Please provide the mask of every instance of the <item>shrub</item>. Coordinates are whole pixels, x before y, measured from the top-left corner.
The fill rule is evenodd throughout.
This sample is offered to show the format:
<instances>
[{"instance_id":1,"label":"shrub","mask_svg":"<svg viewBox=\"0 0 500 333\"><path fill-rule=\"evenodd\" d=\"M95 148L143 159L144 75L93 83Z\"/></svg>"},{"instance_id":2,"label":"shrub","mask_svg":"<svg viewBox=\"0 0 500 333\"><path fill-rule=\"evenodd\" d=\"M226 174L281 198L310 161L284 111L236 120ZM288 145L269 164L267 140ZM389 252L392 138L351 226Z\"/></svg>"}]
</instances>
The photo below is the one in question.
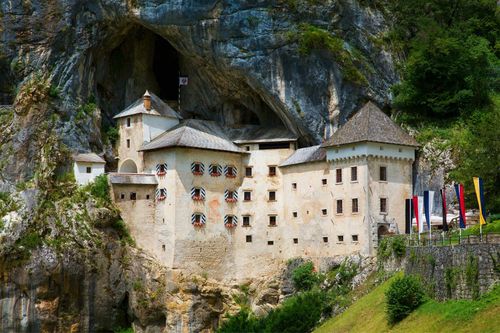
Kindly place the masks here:
<instances>
[{"instance_id":1,"label":"shrub","mask_svg":"<svg viewBox=\"0 0 500 333\"><path fill-rule=\"evenodd\" d=\"M392 247L392 251L395 256L400 258L404 256L406 251L405 239L402 237L393 237L391 247Z\"/></svg>"},{"instance_id":2,"label":"shrub","mask_svg":"<svg viewBox=\"0 0 500 333\"><path fill-rule=\"evenodd\" d=\"M236 314L232 316L228 316L228 320L221 325L217 331L219 333L243 332L247 332L249 333L253 332L257 332L259 320L252 315L249 310L243 309Z\"/></svg>"},{"instance_id":3,"label":"shrub","mask_svg":"<svg viewBox=\"0 0 500 333\"><path fill-rule=\"evenodd\" d=\"M109 186L107 178L108 177L104 174L103 174L96 177L93 183L90 184L90 191L91 195L102 200L106 202L110 202L109 190Z\"/></svg>"},{"instance_id":4,"label":"shrub","mask_svg":"<svg viewBox=\"0 0 500 333\"><path fill-rule=\"evenodd\" d=\"M317 275L314 271L314 266L312 262L306 262L295 269L292 273L292 278L294 285L297 290L310 290L318 281Z\"/></svg>"},{"instance_id":5,"label":"shrub","mask_svg":"<svg viewBox=\"0 0 500 333\"><path fill-rule=\"evenodd\" d=\"M416 276L405 276L404 277L398 278L392 283L386 292L387 308L386 308L388 319L390 324L394 324L400 321L406 317L421 304L424 302L424 296L425 298L424 290L420 281Z\"/></svg>"},{"instance_id":6,"label":"shrub","mask_svg":"<svg viewBox=\"0 0 500 333\"><path fill-rule=\"evenodd\" d=\"M320 319L324 309L325 303L325 294L318 291L309 291L288 299L282 305L282 306L273 311L266 317L263 332L269 332L298 333L309 332L315 327Z\"/></svg>"}]
</instances>

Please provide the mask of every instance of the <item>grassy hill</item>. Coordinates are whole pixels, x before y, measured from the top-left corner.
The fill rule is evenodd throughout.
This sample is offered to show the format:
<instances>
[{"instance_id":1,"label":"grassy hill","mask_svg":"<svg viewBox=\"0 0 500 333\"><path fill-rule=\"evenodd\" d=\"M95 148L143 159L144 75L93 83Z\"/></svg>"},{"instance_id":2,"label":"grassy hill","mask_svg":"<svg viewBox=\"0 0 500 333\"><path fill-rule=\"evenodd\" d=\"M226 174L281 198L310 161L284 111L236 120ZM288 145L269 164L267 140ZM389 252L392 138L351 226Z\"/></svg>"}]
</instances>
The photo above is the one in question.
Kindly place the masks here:
<instances>
[{"instance_id":1,"label":"grassy hill","mask_svg":"<svg viewBox=\"0 0 500 333\"><path fill-rule=\"evenodd\" d=\"M392 327L388 326L385 311L385 292L395 277L393 277L360 299L339 316L331 319L315 330L314 333L347 332L369 332L373 333L380 332L481 332L500 332L500 286L496 287L493 291L476 301L449 301L440 303L433 300L427 301L402 322Z\"/></svg>"}]
</instances>

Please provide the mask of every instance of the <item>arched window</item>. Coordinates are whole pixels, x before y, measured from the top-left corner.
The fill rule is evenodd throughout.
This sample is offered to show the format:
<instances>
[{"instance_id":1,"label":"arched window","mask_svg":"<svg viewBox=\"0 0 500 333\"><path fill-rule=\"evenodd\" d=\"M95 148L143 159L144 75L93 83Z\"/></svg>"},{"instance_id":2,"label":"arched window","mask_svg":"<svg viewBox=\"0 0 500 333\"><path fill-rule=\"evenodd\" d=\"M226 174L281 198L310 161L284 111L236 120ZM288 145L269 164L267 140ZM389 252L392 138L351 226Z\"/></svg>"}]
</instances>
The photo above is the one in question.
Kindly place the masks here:
<instances>
[{"instance_id":1,"label":"arched window","mask_svg":"<svg viewBox=\"0 0 500 333\"><path fill-rule=\"evenodd\" d=\"M211 164L209 168L209 172L212 177L217 177L221 176L222 172L222 167L220 165L216 164Z\"/></svg>"},{"instance_id":2,"label":"arched window","mask_svg":"<svg viewBox=\"0 0 500 333\"><path fill-rule=\"evenodd\" d=\"M225 227L229 228L233 228L237 226L237 217L234 215L226 215L224 219L224 223Z\"/></svg>"},{"instance_id":3,"label":"arched window","mask_svg":"<svg viewBox=\"0 0 500 333\"><path fill-rule=\"evenodd\" d=\"M167 168L167 163L161 163L156 165L156 174L159 176L164 176L166 174Z\"/></svg>"},{"instance_id":4,"label":"arched window","mask_svg":"<svg viewBox=\"0 0 500 333\"><path fill-rule=\"evenodd\" d=\"M191 218L191 222L193 226L198 227L203 227L206 223L206 218L204 214L202 213L193 213Z\"/></svg>"},{"instance_id":5,"label":"arched window","mask_svg":"<svg viewBox=\"0 0 500 333\"><path fill-rule=\"evenodd\" d=\"M138 170L137 167L136 163L131 159L126 159L121 165L119 169L119 172L124 173L137 173Z\"/></svg>"},{"instance_id":6,"label":"arched window","mask_svg":"<svg viewBox=\"0 0 500 333\"><path fill-rule=\"evenodd\" d=\"M157 201L162 201L166 199L167 195L167 190L165 188L161 188L156 190L155 197Z\"/></svg>"},{"instance_id":7,"label":"arched window","mask_svg":"<svg viewBox=\"0 0 500 333\"><path fill-rule=\"evenodd\" d=\"M226 165L224 168L224 173L227 178L236 178L237 174L237 168L234 166L230 165Z\"/></svg>"},{"instance_id":8,"label":"arched window","mask_svg":"<svg viewBox=\"0 0 500 333\"><path fill-rule=\"evenodd\" d=\"M193 187L191 190L191 198L195 201L204 201L206 197L206 193L205 189L201 188L197 188Z\"/></svg>"},{"instance_id":9,"label":"arched window","mask_svg":"<svg viewBox=\"0 0 500 333\"><path fill-rule=\"evenodd\" d=\"M204 164L200 162L193 162L191 165L191 170L193 174L199 176L203 175L204 171Z\"/></svg>"},{"instance_id":10,"label":"arched window","mask_svg":"<svg viewBox=\"0 0 500 333\"><path fill-rule=\"evenodd\" d=\"M224 198L226 202L231 203L237 202L238 198L238 194L237 191L227 190L225 190L224 194Z\"/></svg>"}]
</instances>

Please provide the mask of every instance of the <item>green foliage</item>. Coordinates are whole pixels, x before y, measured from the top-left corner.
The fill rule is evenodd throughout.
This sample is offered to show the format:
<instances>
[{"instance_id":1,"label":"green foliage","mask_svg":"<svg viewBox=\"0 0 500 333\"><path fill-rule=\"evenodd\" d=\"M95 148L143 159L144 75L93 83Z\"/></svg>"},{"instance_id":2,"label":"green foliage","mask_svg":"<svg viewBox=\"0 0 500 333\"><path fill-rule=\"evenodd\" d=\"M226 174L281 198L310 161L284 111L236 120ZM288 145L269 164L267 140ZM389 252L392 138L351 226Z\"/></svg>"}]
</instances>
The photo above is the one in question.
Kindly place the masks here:
<instances>
[{"instance_id":1,"label":"green foliage","mask_svg":"<svg viewBox=\"0 0 500 333\"><path fill-rule=\"evenodd\" d=\"M42 237L35 231L29 231L16 241L16 245L17 245L25 250L31 250L35 249L41 245L42 245L43 241Z\"/></svg>"},{"instance_id":2,"label":"green foliage","mask_svg":"<svg viewBox=\"0 0 500 333\"><path fill-rule=\"evenodd\" d=\"M467 260L467 264L465 270L465 275L467 284L470 288L472 292L472 298L474 299L478 299L480 294L479 285L479 277L478 262L478 258L473 256L474 255L470 254Z\"/></svg>"},{"instance_id":3,"label":"green foliage","mask_svg":"<svg viewBox=\"0 0 500 333\"><path fill-rule=\"evenodd\" d=\"M311 331L319 321L324 310L325 298L325 294L318 291L308 291L289 298L283 302L281 306L271 311L266 317L260 318L254 317L247 309L243 309L234 316L229 316L229 319L221 325L217 332L221 333L240 332L287 332L291 333L295 332L299 333Z\"/></svg>"},{"instance_id":4,"label":"green foliage","mask_svg":"<svg viewBox=\"0 0 500 333\"><path fill-rule=\"evenodd\" d=\"M133 239L130 234L128 227L122 219L116 219L112 225L113 229L115 229L120 237L125 243L130 245L134 245L135 243Z\"/></svg>"},{"instance_id":5,"label":"green foliage","mask_svg":"<svg viewBox=\"0 0 500 333\"><path fill-rule=\"evenodd\" d=\"M82 120L88 117L92 116L93 113L97 106L94 102L89 101L88 103L81 105L80 106L77 111L76 115L75 117L77 121Z\"/></svg>"},{"instance_id":6,"label":"green foliage","mask_svg":"<svg viewBox=\"0 0 500 333\"><path fill-rule=\"evenodd\" d=\"M397 258L401 258L405 255L406 251L406 245L404 236L393 236L391 237L385 237L380 241L379 246L377 252L378 262L382 262L390 258L392 255Z\"/></svg>"},{"instance_id":7,"label":"green foliage","mask_svg":"<svg viewBox=\"0 0 500 333\"><path fill-rule=\"evenodd\" d=\"M393 23L393 28L387 37L394 51L400 53L400 58L407 60L402 65L402 83L394 88L396 106L418 118L428 117L437 119L441 117L455 117L461 114L470 114L474 109L483 107L489 104L489 95L498 85L498 50L497 41L500 30L500 23L495 0L458 0L454 1L428 0L407 1L403 0L385 0L386 14Z\"/></svg>"},{"instance_id":8,"label":"green foliage","mask_svg":"<svg viewBox=\"0 0 500 333\"><path fill-rule=\"evenodd\" d=\"M406 317L421 304L424 302L425 297L424 290L420 281L416 276L404 276L396 279L390 286L385 294L387 302L386 309L388 317L389 323L394 324L400 321Z\"/></svg>"},{"instance_id":9,"label":"green foliage","mask_svg":"<svg viewBox=\"0 0 500 333\"><path fill-rule=\"evenodd\" d=\"M119 328L113 329L113 333L134 333L134 331L132 327L125 328L121 327L117 327Z\"/></svg>"},{"instance_id":10,"label":"green foliage","mask_svg":"<svg viewBox=\"0 0 500 333\"><path fill-rule=\"evenodd\" d=\"M107 140L113 147L118 140L119 138L119 131L117 127L111 126L104 132L105 137L104 138L105 143Z\"/></svg>"},{"instance_id":11,"label":"green foliage","mask_svg":"<svg viewBox=\"0 0 500 333\"><path fill-rule=\"evenodd\" d=\"M298 38L299 48L299 52L303 55L308 55L313 50L326 50L330 52L341 66L343 75L346 80L358 85L367 85L368 82L366 78L355 65L354 61L362 61L351 54L344 46L344 41L340 38L323 29L307 24L301 24L299 27L299 31L297 36L291 36Z\"/></svg>"},{"instance_id":12,"label":"green foliage","mask_svg":"<svg viewBox=\"0 0 500 333\"><path fill-rule=\"evenodd\" d=\"M58 87L53 85L50 85L48 92L48 94L51 98L55 98L55 99L59 98L60 94L60 91Z\"/></svg>"},{"instance_id":13,"label":"green foliage","mask_svg":"<svg viewBox=\"0 0 500 333\"><path fill-rule=\"evenodd\" d=\"M311 262L306 262L295 269L292 273L292 278L294 285L297 290L310 290L318 281L318 277L314 270L314 264Z\"/></svg>"}]
</instances>

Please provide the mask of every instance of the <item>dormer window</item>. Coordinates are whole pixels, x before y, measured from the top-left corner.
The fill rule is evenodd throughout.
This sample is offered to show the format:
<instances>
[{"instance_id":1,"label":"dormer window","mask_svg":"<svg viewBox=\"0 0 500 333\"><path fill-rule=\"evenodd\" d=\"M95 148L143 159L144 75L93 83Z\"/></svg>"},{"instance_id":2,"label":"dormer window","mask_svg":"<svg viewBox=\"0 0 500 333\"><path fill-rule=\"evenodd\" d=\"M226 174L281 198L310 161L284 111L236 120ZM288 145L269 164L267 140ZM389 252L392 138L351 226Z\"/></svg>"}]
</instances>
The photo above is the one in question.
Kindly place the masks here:
<instances>
[{"instance_id":1,"label":"dormer window","mask_svg":"<svg viewBox=\"0 0 500 333\"><path fill-rule=\"evenodd\" d=\"M209 170L210 176L214 177L218 177L221 176L222 172L222 167L220 165L216 164L211 164L209 168Z\"/></svg>"},{"instance_id":2,"label":"dormer window","mask_svg":"<svg viewBox=\"0 0 500 333\"><path fill-rule=\"evenodd\" d=\"M202 213L193 213L191 217L191 222L193 226L198 227L203 227L206 223L206 218L204 214Z\"/></svg>"},{"instance_id":3,"label":"dormer window","mask_svg":"<svg viewBox=\"0 0 500 333\"><path fill-rule=\"evenodd\" d=\"M193 162L191 165L191 170L194 176L199 176L203 175L204 171L204 164L200 162Z\"/></svg>"},{"instance_id":4,"label":"dormer window","mask_svg":"<svg viewBox=\"0 0 500 333\"><path fill-rule=\"evenodd\" d=\"M202 188L192 188L191 192L191 196L192 200L197 201L204 201L206 196L206 191Z\"/></svg>"},{"instance_id":5,"label":"dormer window","mask_svg":"<svg viewBox=\"0 0 500 333\"><path fill-rule=\"evenodd\" d=\"M156 174L159 176L164 176L166 173L167 169L167 165L166 163L156 164Z\"/></svg>"},{"instance_id":6,"label":"dormer window","mask_svg":"<svg viewBox=\"0 0 500 333\"><path fill-rule=\"evenodd\" d=\"M167 190L165 188L161 188L156 190L155 197L157 201L162 201L166 199L167 195Z\"/></svg>"},{"instance_id":7,"label":"dormer window","mask_svg":"<svg viewBox=\"0 0 500 333\"><path fill-rule=\"evenodd\" d=\"M226 202L231 203L237 202L238 198L238 196L237 191L227 190L225 190L224 195L225 200Z\"/></svg>"},{"instance_id":8,"label":"dormer window","mask_svg":"<svg viewBox=\"0 0 500 333\"><path fill-rule=\"evenodd\" d=\"M226 215L224 219L224 223L225 227L229 228L233 228L237 226L237 217L233 215Z\"/></svg>"},{"instance_id":9,"label":"dormer window","mask_svg":"<svg viewBox=\"0 0 500 333\"><path fill-rule=\"evenodd\" d=\"M226 165L224 169L224 173L227 178L235 178L237 175L237 171L236 167L228 165Z\"/></svg>"}]
</instances>

